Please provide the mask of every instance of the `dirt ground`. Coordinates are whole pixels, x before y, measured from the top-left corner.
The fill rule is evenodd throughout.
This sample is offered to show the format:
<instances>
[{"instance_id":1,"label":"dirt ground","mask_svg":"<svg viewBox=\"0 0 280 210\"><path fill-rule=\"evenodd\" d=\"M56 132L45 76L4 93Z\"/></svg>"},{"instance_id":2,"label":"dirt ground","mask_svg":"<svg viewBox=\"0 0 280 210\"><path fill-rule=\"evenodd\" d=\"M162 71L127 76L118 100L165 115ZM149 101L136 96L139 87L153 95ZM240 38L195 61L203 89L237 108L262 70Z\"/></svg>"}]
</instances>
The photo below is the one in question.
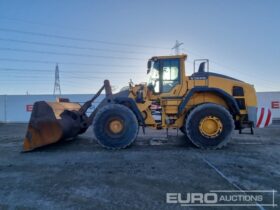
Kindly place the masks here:
<instances>
[{"instance_id":1,"label":"dirt ground","mask_svg":"<svg viewBox=\"0 0 280 210\"><path fill-rule=\"evenodd\" d=\"M128 149L117 151L108 151L99 146L93 138L91 128L83 135L72 141L63 142L28 153L20 153L26 128L26 124L0 124L0 209L140 209L187 209L177 204L166 204L166 193L208 192L212 190L280 190L280 127L273 127L256 130L256 135L234 135L230 143L223 149L214 151L197 149L189 143L181 133L177 136L176 131L169 132L170 136L166 137L165 131L156 131L148 130L146 135L140 134L135 143ZM246 209L272 209L272 207L253 206ZM280 197L279 192L275 194L275 203L279 206ZM267 203L271 203L271 196L267 195L265 198ZM244 209L244 207L227 207L227 209ZM221 207L212 207L208 209L221 209ZM195 207L187 207L191 209L199 209Z\"/></svg>"}]
</instances>

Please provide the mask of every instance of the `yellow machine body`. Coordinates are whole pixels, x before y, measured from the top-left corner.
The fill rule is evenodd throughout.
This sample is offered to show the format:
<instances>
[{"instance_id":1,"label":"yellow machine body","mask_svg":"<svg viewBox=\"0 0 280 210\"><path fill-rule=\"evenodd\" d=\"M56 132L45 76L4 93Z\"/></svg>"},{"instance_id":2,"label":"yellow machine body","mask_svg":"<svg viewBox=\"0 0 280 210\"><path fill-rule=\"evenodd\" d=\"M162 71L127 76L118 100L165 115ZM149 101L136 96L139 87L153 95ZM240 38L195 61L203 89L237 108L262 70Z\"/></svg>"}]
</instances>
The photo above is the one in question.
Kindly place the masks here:
<instances>
[{"instance_id":1,"label":"yellow machine body","mask_svg":"<svg viewBox=\"0 0 280 210\"><path fill-rule=\"evenodd\" d=\"M171 60L175 59L179 60L178 73L179 71L179 79L178 84L171 88L170 91L163 93L157 93L148 90L147 84L143 84L132 86L130 86L130 92L129 97L135 99L137 96L137 92L142 89L143 95L143 102L137 103L137 106L142 113L145 119L145 124L153 127L170 128L181 128L187 115L189 110L200 104L209 103L219 104L227 109L229 109L227 101L219 94L212 91L196 92L191 97L181 113L179 115L179 107L190 91L196 88L201 88L205 87L210 89L213 88L221 90L234 98L234 100L244 102L244 105L239 107L239 113L233 116L235 121L246 119L250 113L250 109L256 110L257 102L256 92L253 85L244 82L224 75L216 74L208 74L205 71L206 76L200 77L186 76L185 67L185 61L187 57L186 55L177 55L175 56L163 56L153 57L152 59L157 61L166 60ZM151 102L158 102L162 110L162 119L160 125L157 124L152 114L152 110L150 108ZM241 88L244 94L241 96L234 96L233 91L235 87ZM257 119L253 110L252 113L253 122ZM168 123L168 119L172 119L172 123Z\"/></svg>"}]
</instances>

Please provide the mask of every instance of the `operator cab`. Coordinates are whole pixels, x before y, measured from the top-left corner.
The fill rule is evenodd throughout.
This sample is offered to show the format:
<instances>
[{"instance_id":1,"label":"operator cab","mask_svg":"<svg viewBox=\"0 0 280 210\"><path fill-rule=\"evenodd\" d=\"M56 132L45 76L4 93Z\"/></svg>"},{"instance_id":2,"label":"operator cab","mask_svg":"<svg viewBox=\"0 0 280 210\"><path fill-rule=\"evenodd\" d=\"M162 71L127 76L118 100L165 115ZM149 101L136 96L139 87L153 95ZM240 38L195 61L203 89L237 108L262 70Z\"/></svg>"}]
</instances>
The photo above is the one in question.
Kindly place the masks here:
<instances>
[{"instance_id":1,"label":"operator cab","mask_svg":"<svg viewBox=\"0 0 280 210\"><path fill-rule=\"evenodd\" d=\"M148 81L148 86L149 90L153 91L154 94L168 93L169 92L176 86L180 84L181 79L181 75L180 73L181 69L180 64L180 60L183 56L168 56L164 57L154 57L149 60L148 63L147 67L148 67L147 73L149 78ZM185 54L184 57L185 59Z\"/></svg>"}]
</instances>

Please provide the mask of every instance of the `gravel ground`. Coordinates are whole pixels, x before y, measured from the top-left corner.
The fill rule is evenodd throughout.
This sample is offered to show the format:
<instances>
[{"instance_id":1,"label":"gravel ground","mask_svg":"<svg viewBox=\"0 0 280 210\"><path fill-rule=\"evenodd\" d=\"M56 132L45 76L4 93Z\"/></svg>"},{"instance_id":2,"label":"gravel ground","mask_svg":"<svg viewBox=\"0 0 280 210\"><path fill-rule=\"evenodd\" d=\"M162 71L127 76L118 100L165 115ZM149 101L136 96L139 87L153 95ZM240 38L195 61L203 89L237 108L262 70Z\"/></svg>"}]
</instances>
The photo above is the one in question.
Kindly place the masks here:
<instances>
[{"instance_id":1,"label":"gravel ground","mask_svg":"<svg viewBox=\"0 0 280 210\"><path fill-rule=\"evenodd\" d=\"M58 143L29 153L21 153L21 147L27 124L0 124L0 209L140 209L187 209L177 204L166 204L166 193L188 193L201 192L205 193L211 190L280 190L280 127L273 127L256 130L255 136L234 134L233 138L227 146L220 150L200 150L190 144L180 132L178 137L176 131L172 130L167 138L165 131L148 130L146 135L140 134L135 143L128 149L117 151L109 151L102 148L97 144L92 136L91 128L83 135L72 141ZM266 203L271 203L271 194L267 193L263 197ZM246 209L272 209L272 207L253 206ZM279 206L280 196L276 191L275 202ZM227 207L227 209L245 209L245 207ZM221 209L221 207L212 207L208 209ZM199 209L196 207L187 207L191 209Z\"/></svg>"}]
</instances>

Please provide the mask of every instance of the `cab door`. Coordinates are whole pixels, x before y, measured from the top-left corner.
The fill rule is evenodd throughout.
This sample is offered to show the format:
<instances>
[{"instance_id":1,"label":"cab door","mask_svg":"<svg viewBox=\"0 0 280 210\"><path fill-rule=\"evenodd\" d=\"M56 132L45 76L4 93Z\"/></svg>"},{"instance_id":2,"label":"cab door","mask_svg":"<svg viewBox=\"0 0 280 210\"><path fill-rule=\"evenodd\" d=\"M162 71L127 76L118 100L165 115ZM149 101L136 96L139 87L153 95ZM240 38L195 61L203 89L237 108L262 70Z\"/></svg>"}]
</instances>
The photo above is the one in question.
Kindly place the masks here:
<instances>
[{"instance_id":1,"label":"cab door","mask_svg":"<svg viewBox=\"0 0 280 210\"><path fill-rule=\"evenodd\" d=\"M182 80L180 60L179 58L174 58L170 59L164 59L160 61L160 102L162 109L162 125L166 124L165 123L165 119L167 119L167 114L169 119L173 118L178 112L178 107L181 102L182 98L182 96L180 96L180 91L182 87Z\"/></svg>"},{"instance_id":2,"label":"cab door","mask_svg":"<svg viewBox=\"0 0 280 210\"><path fill-rule=\"evenodd\" d=\"M180 68L180 60L179 58L176 58L172 59L166 59L160 60L160 72L159 70L160 76L160 96L163 97L171 97L178 96L179 94L180 89L181 85L180 86L181 81Z\"/></svg>"}]
</instances>

